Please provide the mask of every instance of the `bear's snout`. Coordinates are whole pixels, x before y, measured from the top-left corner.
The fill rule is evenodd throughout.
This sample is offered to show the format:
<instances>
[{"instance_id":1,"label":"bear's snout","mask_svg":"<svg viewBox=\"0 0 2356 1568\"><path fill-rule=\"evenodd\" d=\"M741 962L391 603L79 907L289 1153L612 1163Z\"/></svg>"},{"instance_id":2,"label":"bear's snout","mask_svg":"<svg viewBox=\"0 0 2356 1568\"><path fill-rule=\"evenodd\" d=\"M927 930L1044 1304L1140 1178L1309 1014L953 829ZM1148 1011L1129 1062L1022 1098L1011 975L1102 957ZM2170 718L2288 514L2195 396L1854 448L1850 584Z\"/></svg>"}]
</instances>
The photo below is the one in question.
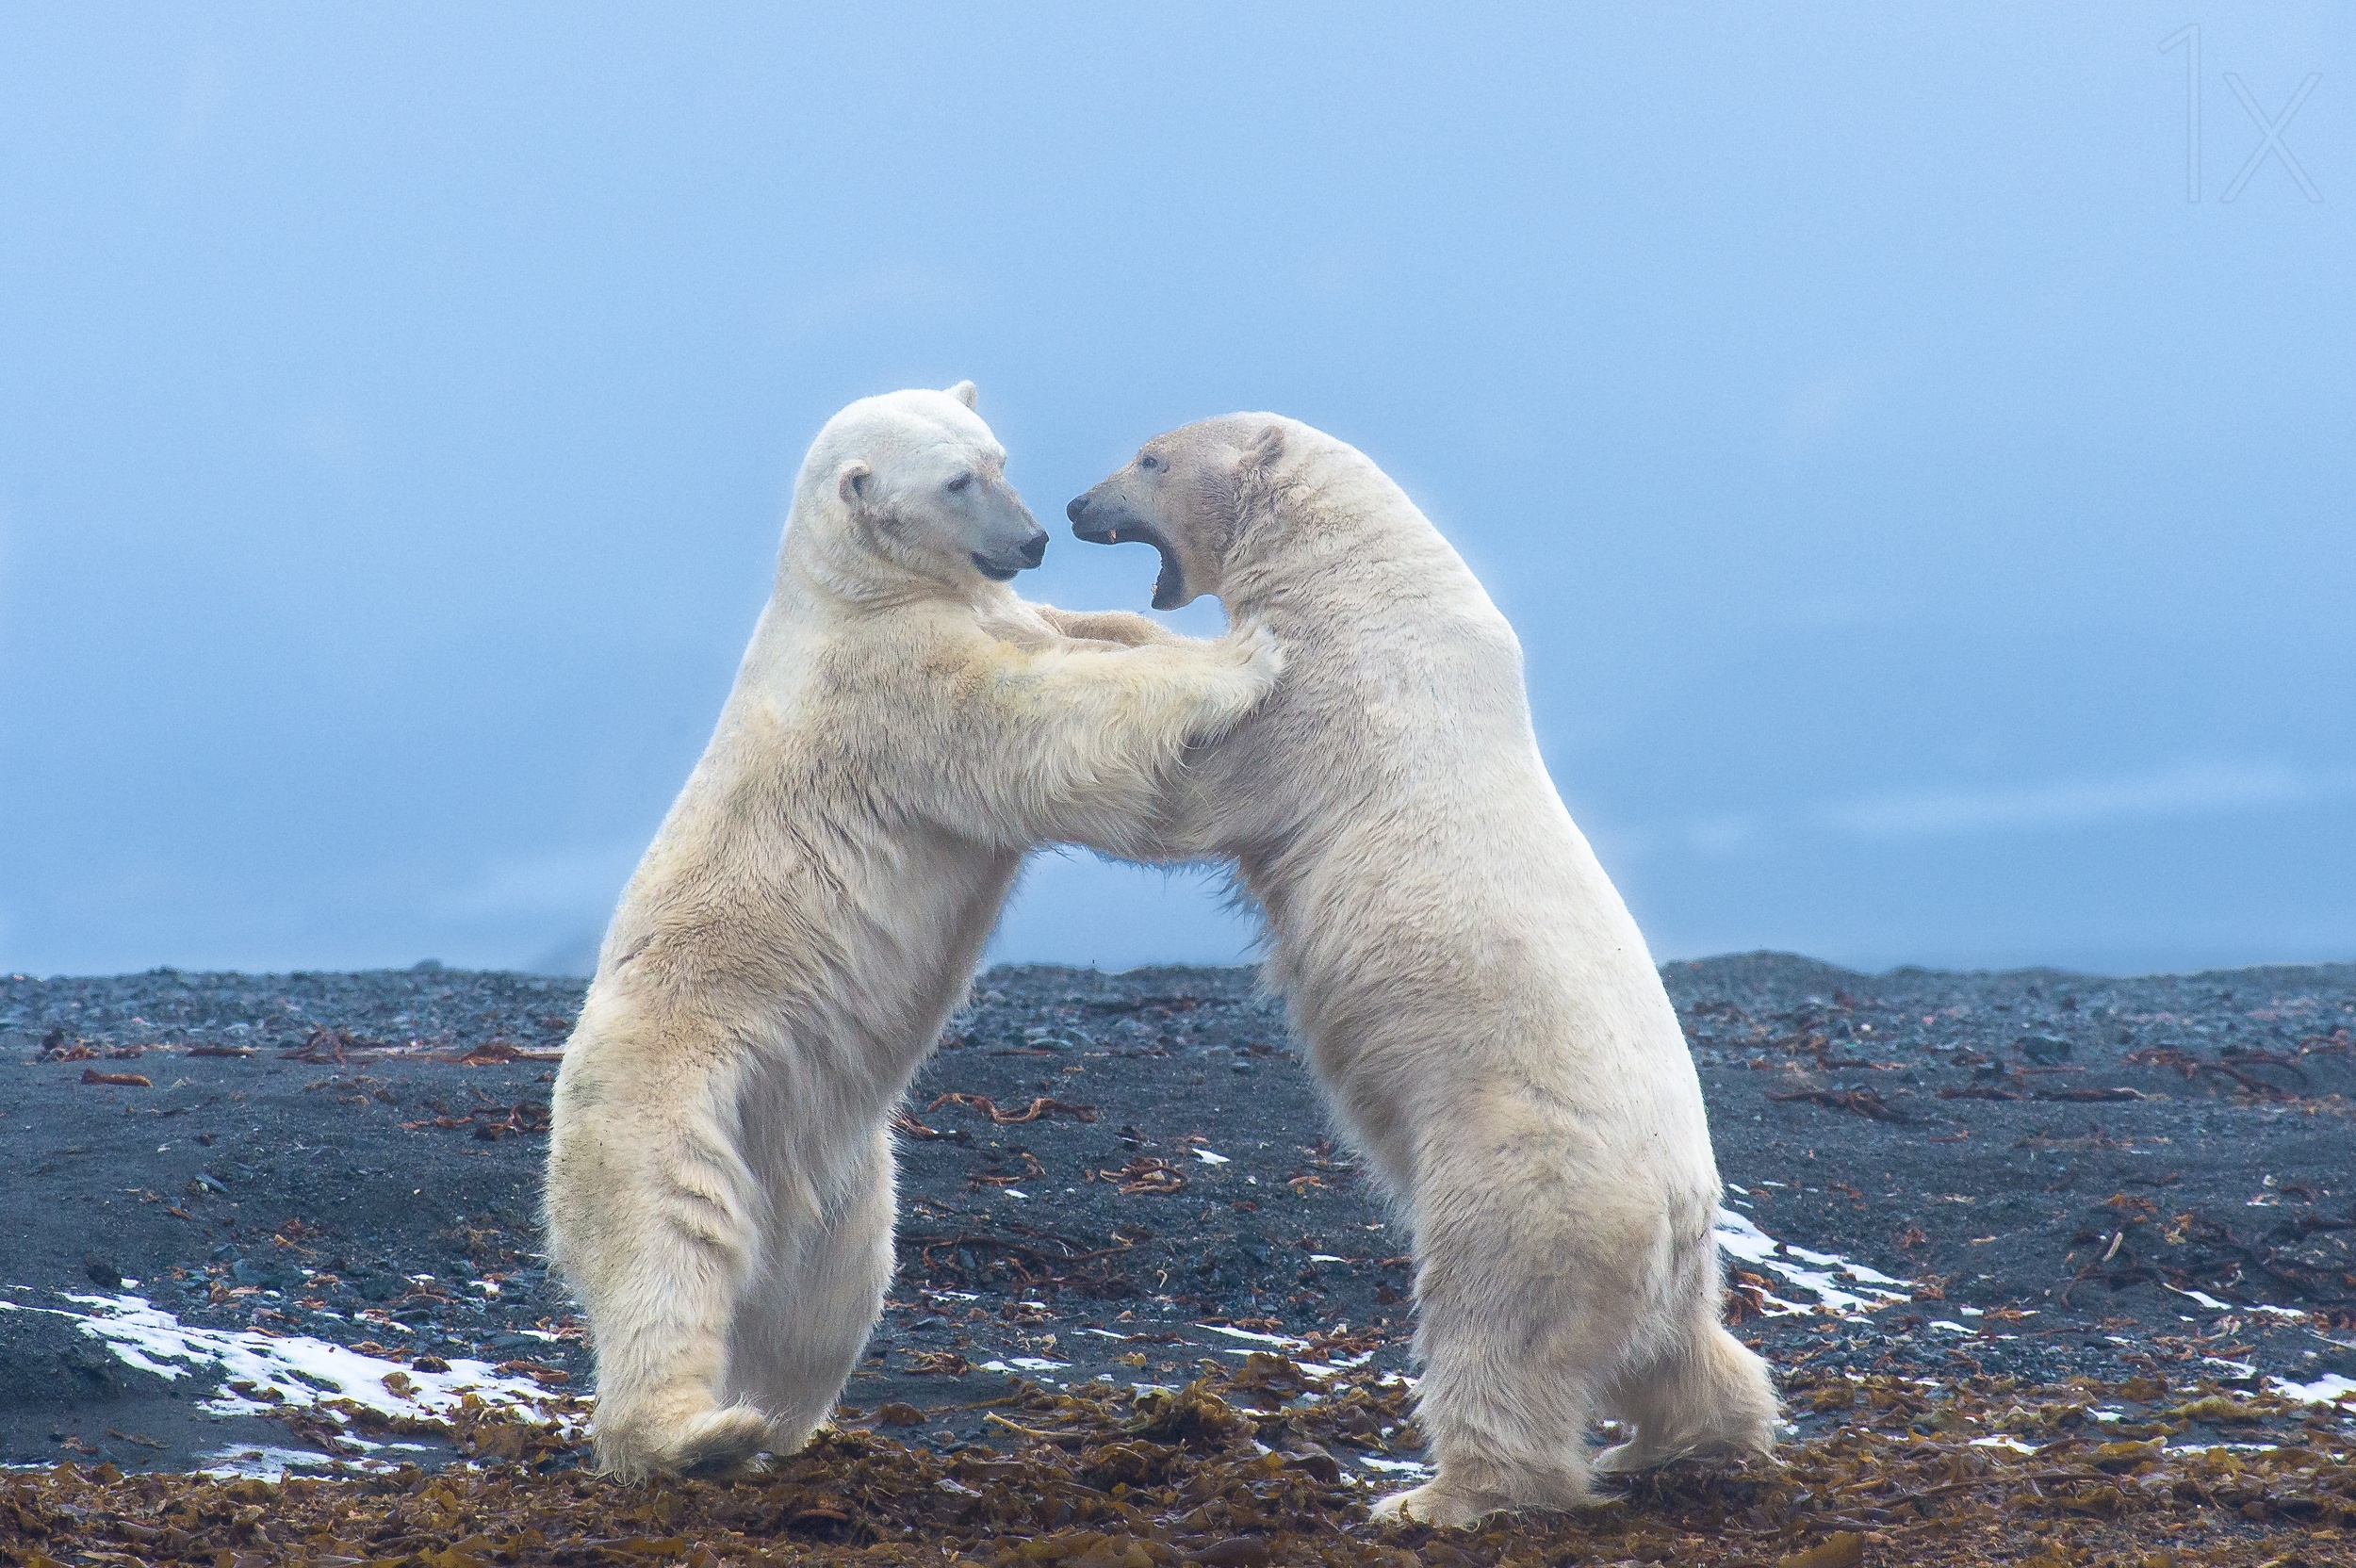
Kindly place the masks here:
<instances>
[{"instance_id":1,"label":"bear's snout","mask_svg":"<svg viewBox=\"0 0 2356 1568\"><path fill-rule=\"evenodd\" d=\"M1038 567L1041 563L1049 542L1049 535L1043 528L1035 528L1033 532L1024 542L1021 548L1021 554L1027 566Z\"/></svg>"},{"instance_id":2,"label":"bear's snout","mask_svg":"<svg viewBox=\"0 0 2356 1568\"><path fill-rule=\"evenodd\" d=\"M1076 497L1066 505L1066 515L1073 526L1074 536L1086 542L1104 544L1118 542L1120 530L1125 526L1126 509L1116 498L1108 504L1098 504L1094 498L1098 492L1093 490Z\"/></svg>"}]
</instances>

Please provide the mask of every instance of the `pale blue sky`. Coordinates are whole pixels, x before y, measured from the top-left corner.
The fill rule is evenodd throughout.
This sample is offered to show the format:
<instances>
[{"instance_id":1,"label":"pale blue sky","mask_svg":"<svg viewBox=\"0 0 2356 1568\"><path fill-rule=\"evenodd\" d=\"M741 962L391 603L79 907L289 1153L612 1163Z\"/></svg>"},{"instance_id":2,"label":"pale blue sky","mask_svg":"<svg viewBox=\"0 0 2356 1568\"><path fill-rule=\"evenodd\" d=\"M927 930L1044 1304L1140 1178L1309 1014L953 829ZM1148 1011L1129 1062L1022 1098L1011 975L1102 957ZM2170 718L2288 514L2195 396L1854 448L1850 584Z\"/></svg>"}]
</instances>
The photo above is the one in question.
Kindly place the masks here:
<instances>
[{"instance_id":1,"label":"pale blue sky","mask_svg":"<svg viewBox=\"0 0 2356 1568\"><path fill-rule=\"evenodd\" d=\"M819 421L856 395L971 377L1055 546L1023 590L1064 604L1143 606L1153 557L1072 542L1059 508L1158 429L1235 407L1272 407L1339 433L1388 466L1471 559L1524 638L1536 718L1558 782L1663 957L1772 945L1860 965L2038 962L2124 970L2356 955L2356 12L2335 7L1022 8L9 6L0 27L0 969L549 964L581 953L707 733L766 584L792 469ZM997 939L998 956L1123 964L1235 956L1247 936L1203 884L1073 858L1036 870ZM2188 86L2198 84L2198 201L2187 158Z\"/></svg>"}]
</instances>

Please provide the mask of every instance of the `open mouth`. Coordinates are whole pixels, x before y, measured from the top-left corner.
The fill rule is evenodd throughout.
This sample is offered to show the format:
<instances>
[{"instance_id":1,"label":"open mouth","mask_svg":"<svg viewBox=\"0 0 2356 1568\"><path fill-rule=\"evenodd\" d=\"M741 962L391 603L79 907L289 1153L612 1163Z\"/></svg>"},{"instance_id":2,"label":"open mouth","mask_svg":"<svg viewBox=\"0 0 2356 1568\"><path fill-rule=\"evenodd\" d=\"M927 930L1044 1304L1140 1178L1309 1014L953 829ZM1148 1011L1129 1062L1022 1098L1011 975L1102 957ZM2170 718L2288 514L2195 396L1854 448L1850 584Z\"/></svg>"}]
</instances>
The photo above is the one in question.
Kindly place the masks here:
<instances>
[{"instance_id":1,"label":"open mouth","mask_svg":"<svg viewBox=\"0 0 2356 1568\"><path fill-rule=\"evenodd\" d=\"M1168 611L1178 607L1185 600L1185 579L1180 560L1172 546L1152 525L1132 520L1112 524L1079 524L1074 527L1075 535L1087 542L1112 545L1126 542L1144 542L1156 548L1160 561L1152 600L1153 608Z\"/></svg>"},{"instance_id":2,"label":"open mouth","mask_svg":"<svg viewBox=\"0 0 2356 1568\"><path fill-rule=\"evenodd\" d=\"M971 556L973 564L984 576L991 580L1002 582L1012 580L1028 564L1021 563L1010 564L991 561L975 551Z\"/></svg>"}]
</instances>

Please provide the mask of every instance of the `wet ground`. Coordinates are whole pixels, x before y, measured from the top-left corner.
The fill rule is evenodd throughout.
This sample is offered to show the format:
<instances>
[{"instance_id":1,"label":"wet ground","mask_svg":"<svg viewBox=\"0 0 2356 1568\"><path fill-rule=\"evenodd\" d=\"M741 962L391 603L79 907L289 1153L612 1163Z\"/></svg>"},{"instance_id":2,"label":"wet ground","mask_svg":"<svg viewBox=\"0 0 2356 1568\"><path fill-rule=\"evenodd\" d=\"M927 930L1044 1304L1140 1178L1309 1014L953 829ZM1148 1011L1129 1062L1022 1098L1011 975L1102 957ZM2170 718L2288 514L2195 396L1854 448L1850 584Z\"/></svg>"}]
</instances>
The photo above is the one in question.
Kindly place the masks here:
<instances>
[{"instance_id":1,"label":"wet ground","mask_svg":"<svg viewBox=\"0 0 2356 1568\"><path fill-rule=\"evenodd\" d=\"M448 1456L434 1424L472 1389L571 1421L590 1367L576 1318L540 1257L533 1217L554 1063L582 992L576 981L424 969L363 974L0 978L0 1463L112 1462L125 1470L322 1463L330 1447L372 1464ZM1846 1374L2283 1393L2314 1421L2356 1370L2356 965L2118 980L2053 973L1861 975L1787 956L1751 955L1667 968L1710 1103L1725 1178L1739 1328L1802 1388ZM1270 1348L1310 1367L1408 1370L1405 1237L1326 1123L1280 1016L1242 971L1082 972L1031 967L987 973L924 1076L902 1124L901 1273L843 1418L946 1453L1003 1432L1009 1385L1172 1384ZM1831 1432L1849 1419L1841 1401L1794 1400L1803 1433ZM322 1419L328 1401L378 1411L374 1424Z\"/></svg>"}]
</instances>

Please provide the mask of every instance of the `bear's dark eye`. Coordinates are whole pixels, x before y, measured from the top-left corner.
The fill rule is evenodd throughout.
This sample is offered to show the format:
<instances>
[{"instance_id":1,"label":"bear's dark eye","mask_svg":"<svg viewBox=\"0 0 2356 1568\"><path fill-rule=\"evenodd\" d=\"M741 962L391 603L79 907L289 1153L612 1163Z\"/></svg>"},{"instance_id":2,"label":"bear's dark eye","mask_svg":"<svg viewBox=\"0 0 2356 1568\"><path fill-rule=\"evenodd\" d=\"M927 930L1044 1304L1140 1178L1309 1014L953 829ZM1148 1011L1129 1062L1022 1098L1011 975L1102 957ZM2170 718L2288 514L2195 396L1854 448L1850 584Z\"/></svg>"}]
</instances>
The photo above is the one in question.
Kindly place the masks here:
<instances>
[{"instance_id":1,"label":"bear's dark eye","mask_svg":"<svg viewBox=\"0 0 2356 1568\"><path fill-rule=\"evenodd\" d=\"M971 474L959 474L947 482L946 489L953 493L960 492L966 489L972 482Z\"/></svg>"},{"instance_id":2,"label":"bear's dark eye","mask_svg":"<svg viewBox=\"0 0 2356 1568\"><path fill-rule=\"evenodd\" d=\"M1138 465L1141 469L1149 471L1158 468L1161 465L1157 457L1150 453L1140 454Z\"/></svg>"}]
</instances>

